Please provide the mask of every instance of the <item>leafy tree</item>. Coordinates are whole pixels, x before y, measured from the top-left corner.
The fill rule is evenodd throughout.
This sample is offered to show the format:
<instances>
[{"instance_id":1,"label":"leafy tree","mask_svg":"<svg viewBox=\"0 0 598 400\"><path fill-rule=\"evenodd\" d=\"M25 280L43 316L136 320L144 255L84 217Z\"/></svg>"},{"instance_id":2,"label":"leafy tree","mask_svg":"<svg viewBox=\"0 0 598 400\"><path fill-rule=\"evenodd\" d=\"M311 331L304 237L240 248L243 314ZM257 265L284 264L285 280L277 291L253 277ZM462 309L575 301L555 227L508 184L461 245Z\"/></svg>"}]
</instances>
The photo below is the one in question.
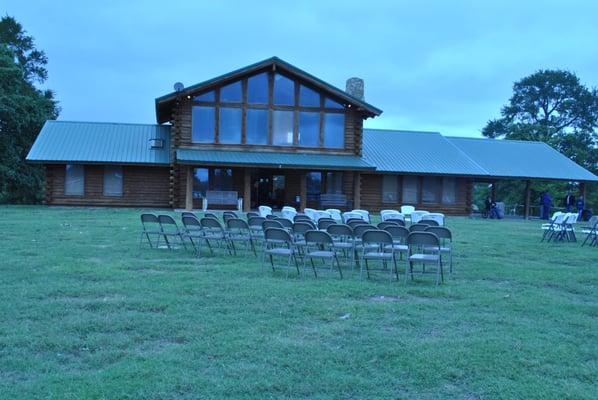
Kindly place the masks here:
<instances>
[{"instance_id":1,"label":"leafy tree","mask_svg":"<svg viewBox=\"0 0 598 400\"><path fill-rule=\"evenodd\" d=\"M34 82L44 82L47 73L44 66L47 62L44 54L33 47L33 38L27 36L20 25L10 17L4 17L0 22L0 90L0 202L15 202L26 203L39 202L43 194L43 168L25 162L26 155L44 123L48 119L55 119L58 115L59 110L53 94L50 90L43 91L35 87Z\"/></svg>"},{"instance_id":2,"label":"leafy tree","mask_svg":"<svg viewBox=\"0 0 598 400\"><path fill-rule=\"evenodd\" d=\"M594 173L598 175L598 90L585 87L574 73L561 70L541 70L516 82L513 87L513 94L508 103L501 109L501 118L490 120L482 130L483 135L490 138L499 138L541 141L546 142L576 162ZM566 183L534 183L532 193L539 193L543 190L550 190L557 203L572 188ZM499 184L499 194L510 201L523 201L522 182L504 182ZM594 196L588 201L598 206L598 193L590 189L588 193ZM591 184L588 188L594 189ZM536 198L533 194L532 201Z\"/></svg>"}]
</instances>

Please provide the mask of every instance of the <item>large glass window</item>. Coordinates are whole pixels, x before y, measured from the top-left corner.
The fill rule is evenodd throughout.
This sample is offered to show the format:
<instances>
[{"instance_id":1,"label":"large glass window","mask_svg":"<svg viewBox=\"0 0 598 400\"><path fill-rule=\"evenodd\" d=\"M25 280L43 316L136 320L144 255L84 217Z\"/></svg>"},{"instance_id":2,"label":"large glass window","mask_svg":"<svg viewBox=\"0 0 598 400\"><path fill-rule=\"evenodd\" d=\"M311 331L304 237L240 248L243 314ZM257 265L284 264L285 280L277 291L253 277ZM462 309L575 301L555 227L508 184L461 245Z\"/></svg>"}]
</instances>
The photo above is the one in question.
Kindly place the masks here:
<instances>
[{"instance_id":1,"label":"large glass window","mask_svg":"<svg viewBox=\"0 0 598 400\"><path fill-rule=\"evenodd\" d=\"M198 143L213 143L215 136L215 107L195 106L192 109L192 141Z\"/></svg>"},{"instance_id":2,"label":"large glass window","mask_svg":"<svg viewBox=\"0 0 598 400\"><path fill-rule=\"evenodd\" d=\"M196 96L192 99L195 101L211 102L215 101L215 91L210 91Z\"/></svg>"},{"instance_id":3,"label":"large glass window","mask_svg":"<svg viewBox=\"0 0 598 400\"><path fill-rule=\"evenodd\" d=\"M241 81L238 81L225 86L220 89L220 102L242 102L242 86Z\"/></svg>"},{"instance_id":4,"label":"large glass window","mask_svg":"<svg viewBox=\"0 0 598 400\"><path fill-rule=\"evenodd\" d=\"M317 112L299 112L299 133L298 141L300 146L311 147L315 147L319 146L320 120L320 114Z\"/></svg>"},{"instance_id":5,"label":"large glass window","mask_svg":"<svg viewBox=\"0 0 598 400\"><path fill-rule=\"evenodd\" d=\"M342 172L327 172L326 177L326 193L331 194L343 194L343 176Z\"/></svg>"},{"instance_id":6,"label":"large glass window","mask_svg":"<svg viewBox=\"0 0 598 400\"><path fill-rule=\"evenodd\" d=\"M398 176L394 175L384 175L382 182L382 203L388 203L395 204L399 202L399 185Z\"/></svg>"},{"instance_id":7,"label":"large glass window","mask_svg":"<svg viewBox=\"0 0 598 400\"><path fill-rule=\"evenodd\" d=\"M256 109L247 109L246 118L246 143L251 144L268 144L268 110Z\"/></svg>"},{"instance_id":8,"label":"large glass window","mask_svg":"<svg viewBox=\"0 0 598 400\"><path fill-rule=\"evenodd\" d=\"M236 144L241 143L241 128L242 110L239 108L234 108L220 107L219 143Z\"/></svg>"},{"instance_id":9,"label":"large glass window","mask_svg":"<svg viewBox=\"0 0 598 400\"><path fill-rule=\"evenodd\" d=\"M409 204L414 205L418 203L419 181L417 176L408 175L403 177L402 194L402 204Z\"/></svg>"},{"instance_id":10,"label":"large glass window","mask_svg":"<svg viewBox=\"0 0 598 400\"><path fill-rule=\"evenodd\" d=\"M279 145L288 146L293 144L293 128L294 112L290 111L282 111L277 110L273 111L272 132L272 145Z\"/></svg>"},{"instance_id":11,"label":"large glass window","mask_svg":"<svg viewBox=\"0 0 598 400\"><path fill-rule=\"evenodd\" d=\"M118 197L123 195L123 170L121 166L105 166L104 171L103 188L103 192L104 196L113 196Z\"/></svg>"},{"instance_id":12,"label":"large glass window","mask_svg":"<svg viewBox=\"0 0 598 400\"><path fill-rule=\"evenodd\" d=\"M273 100L273 103L277 105L295 105L294 96L294 81L284 76L279 74L275 74L274 77Z\"/></svg>"},{"instance_id":13,"label":"large glass window","mask_svg":"<svg viewBox=\"0 0 598 400\"><path fill-rule=\"evenodd\" d=\"M248 103L255 104L268 104L268 73L262 73L248 78L247 95L247 99Z\"/></svg>"},{"instance_id":14,"label":"large glass window","mask_svg":"<svg viewBox=\"0 0 598 400\"><path fill-rule=\"evenodd\" d=\"M329 148L344 148L344 114L326 113L324 116L324 147Z\"/></svg>"},{"instance_id":15,"label":"large glass window","mask_svg":"<svg viewBox=\"0 0 598 400\"><path fill-rule=\"evenodd\" d=\"M442 184L443 188L442 189L442 203L447 204L452 204L456 203L456 179L452 178L444 177Z\"/></svg>"},{"instance_id":16,"label":"large glass window","mask_svg":"<svg viewBox=\"0 0 598 400\"><path fill-rule=\"evenodd\" d=\"M77 165L67 164L65 170L65 176L64 191L65 195L80 196L84 196L85 176L85 171L83 165Z\"/></svg>"},{"instance_id":17,"label":"large glass window","mask_svg":"<svg viewBox=\"0 0 598 400\"><path fill-rule=\"evenodd\" d=\"M423 178L422 183L422 203L440 203L440 195L442 187L441 177L427 177L429 176Z\"/></svg>"},{"instance_id":18,"label":"large glass window","mask_svg":"<svg viewBox=\"0 0 598 400\"><path fill-rule=\"evenodd\" d=\"M321 193L322 185L322 176L321 172L309 172L306 176L306 183L307 201L319 201L319 197Z\"/></svg>"},{"instance_id":19,"label":"large glass window","mask_svg":"<svg viewBox=\"0 0 598 400\"><path fill-rule=\"evenodd\" d=\"M194 168L193 189L193 198L205 198L207 191L209 187L209 170L206 168Z\"/></svg>"},{"instance_id":20,"label":"large glass window","mask_svg":"<svg viewBox=\"0 0 598 400\"><path fill-rule=\"evenodd\" d=\"M343 109L344 107L343 105L331 99L326 97L324 101L324 107L326 108Z\"/></svg>"},{"instance_id":21,"label":"large glass window","mask_svg":"<svg viewBox=\"0 0 598 400\"><path fill-rule=\"evenodd\" d=\"M299 98L300 106L313 107L320 107L320 94L317 92L303 85L300 85Z\"/></svg>"},{"instance_id":22,"label":"large glass window","mask_svg":"<svg viewBox=\"0 0 598 400\"><path fill-rule=\"evenodd\" d=\"M229 191L233 190L233 184L232 169L225 169L219 168L213 170L213 184L211 190L220 191Z\"/></svg>"}]
</instances>

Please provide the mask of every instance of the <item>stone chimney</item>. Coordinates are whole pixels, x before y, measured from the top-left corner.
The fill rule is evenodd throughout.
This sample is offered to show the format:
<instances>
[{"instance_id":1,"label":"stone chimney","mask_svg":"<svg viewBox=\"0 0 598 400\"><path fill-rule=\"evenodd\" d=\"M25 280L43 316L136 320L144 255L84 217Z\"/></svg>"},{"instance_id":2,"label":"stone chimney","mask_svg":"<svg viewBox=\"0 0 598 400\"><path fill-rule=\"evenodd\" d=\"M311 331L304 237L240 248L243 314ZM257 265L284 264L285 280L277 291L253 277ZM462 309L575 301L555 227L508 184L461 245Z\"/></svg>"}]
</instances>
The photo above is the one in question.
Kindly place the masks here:
<instances>
[{"instance_id":1,"label":"stone chimney","mask_svg":"<svg viewBox=\"0 0 598 400\"><path fill-rule=\"evenodd\" d=\"M364 80L360 78L356 77L351 77L346 82L346 92L350 95L364 102Z\"/></svg>"}]
</instances>

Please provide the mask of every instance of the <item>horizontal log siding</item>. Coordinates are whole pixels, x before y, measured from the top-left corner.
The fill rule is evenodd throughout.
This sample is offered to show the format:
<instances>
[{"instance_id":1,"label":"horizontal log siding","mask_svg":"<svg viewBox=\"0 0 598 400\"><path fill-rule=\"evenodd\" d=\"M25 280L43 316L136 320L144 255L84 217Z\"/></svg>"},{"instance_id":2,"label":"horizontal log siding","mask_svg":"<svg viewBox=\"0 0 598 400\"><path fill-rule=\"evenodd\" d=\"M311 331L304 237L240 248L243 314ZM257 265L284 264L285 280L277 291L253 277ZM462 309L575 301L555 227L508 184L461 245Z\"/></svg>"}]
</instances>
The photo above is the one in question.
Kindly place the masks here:
<instances>
[{"instance_id":1,"label":"horizontal log siding","mask_svg":"<svg viewBox=\"0 0 598 400\"><path fill-rule=\"evenodd\" d=\"M170 173L168 167L133 166L123 166L123 197L103 196L103 188L104 166L100 165L85 165L85 196L68 196L64 194L65 172L65 165L46 165L46 204L57 205L102 206L126 206L149 207L169 207L169 183Z\"/></svg>"},{"instance_id":2,"label":"horizontal log siding","mask_svg":"<svg viewBox=\"0 0 598 400\"><path fill-rule=\"evenodd\" d=\"M471 191L472 183L471 179L467 178L457 178L456 185L456 200L454 204L441 204L421 203L421 195L419 204L413 204L416 208L432 212L441 212L450 215L469 215L472 195ZM387 203L382 203L382 186L383 174L362 174L361 183L361 208L365 209L371 212L378 212L383 209L399 209L402 204L399 197L399 203L395 204Z\"/></svg>"}]
</instances>

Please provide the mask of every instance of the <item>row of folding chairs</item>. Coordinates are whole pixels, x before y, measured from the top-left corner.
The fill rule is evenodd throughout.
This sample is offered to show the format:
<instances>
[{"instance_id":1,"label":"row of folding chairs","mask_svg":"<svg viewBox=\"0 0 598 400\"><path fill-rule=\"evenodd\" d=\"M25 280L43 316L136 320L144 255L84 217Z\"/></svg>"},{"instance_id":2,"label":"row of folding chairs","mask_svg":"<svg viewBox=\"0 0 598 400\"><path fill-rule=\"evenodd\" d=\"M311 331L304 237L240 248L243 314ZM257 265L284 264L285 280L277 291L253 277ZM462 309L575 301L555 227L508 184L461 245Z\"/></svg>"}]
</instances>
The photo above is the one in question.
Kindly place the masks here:
<instances>
[{"instance_id":1,"label":"row of folding chairs","mask_svg":"<svg viewBox=\"0 0 598 400\"><path fill-rule=\"evenodd\" d=\"M588 222L588 225L581 228L582 233L587 235L582 243L582 247L586 245L586 244L591 247L598 246L598 216L592 216Z\"/></svg>"},{"instance_id":2,"label":"row of folding chairs","mask_svg":"<svg viewBox=\"0 0 598 400\"><path fill-rule=\"evenodd\" d=\"M576 242L577 240L575 233L575 225L578 219L578 213L571 213L555 212L548 223L542 224L541 229L544 231L540 242L561 242L565 241L572 242Z\"/></svg>"}]
</instances>

